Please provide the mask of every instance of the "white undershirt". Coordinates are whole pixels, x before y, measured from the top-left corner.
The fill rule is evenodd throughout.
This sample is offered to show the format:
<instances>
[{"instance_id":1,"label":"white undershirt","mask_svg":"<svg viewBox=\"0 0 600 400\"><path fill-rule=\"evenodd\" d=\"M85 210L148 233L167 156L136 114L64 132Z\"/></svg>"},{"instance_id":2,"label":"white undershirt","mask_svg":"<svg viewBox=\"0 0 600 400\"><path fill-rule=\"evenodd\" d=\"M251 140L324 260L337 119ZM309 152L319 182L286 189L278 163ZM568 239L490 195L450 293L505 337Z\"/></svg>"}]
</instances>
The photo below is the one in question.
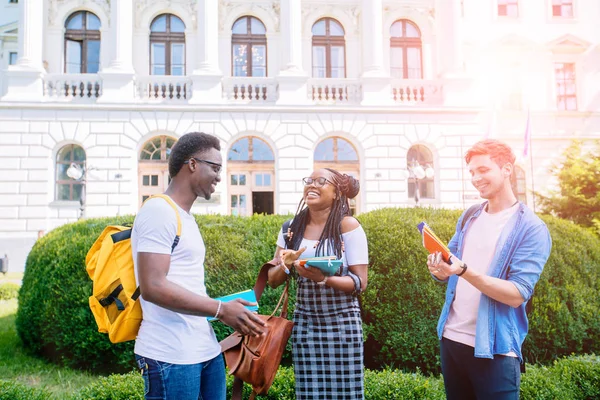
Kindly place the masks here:
<instances>
[{"instance_id":1,"label":"white undershirt","mask_svg":"<svg viewBox=\"0 0 600 400\"><path fill-rule=\"evenodd\" d=\"M137 252L171 254L169 270L166 279L200 296L207 296L204 279L205 246L198 227L193 215L178 207L182 225L182 231L179 243L172 254L171 249L177 230L177 221L175 211L164 199L156 198L146 202L135 218L131 241L136 277L137 282ZM220 354L220 348L214 332L206 317L183 314L172 311L147 301L140 297L143 314L143 320L136 341L134 351L138 355L165 362L176 364L194 364L210 360Z\"/></svg>"},{"instance_id":2,"label":"white undershirt","mask_svg":"<svg viewBox=\"0 0 600 400\"><path fill-rule=\"evenodd\" d=\"M467 264L468 268L481 274L487 274L496 250L498 240L505 225L518 209L518 203L509 208L494 214L490 214L485 210L472 222L465 237L464 249L462 255L462 261ZM481 296L481 292L464 279L458 279L455 296L443 333L443 337L475 348L475 340L477 316ZM513 352L506 355L517 356Z\"/></svg>"}]
</instances>

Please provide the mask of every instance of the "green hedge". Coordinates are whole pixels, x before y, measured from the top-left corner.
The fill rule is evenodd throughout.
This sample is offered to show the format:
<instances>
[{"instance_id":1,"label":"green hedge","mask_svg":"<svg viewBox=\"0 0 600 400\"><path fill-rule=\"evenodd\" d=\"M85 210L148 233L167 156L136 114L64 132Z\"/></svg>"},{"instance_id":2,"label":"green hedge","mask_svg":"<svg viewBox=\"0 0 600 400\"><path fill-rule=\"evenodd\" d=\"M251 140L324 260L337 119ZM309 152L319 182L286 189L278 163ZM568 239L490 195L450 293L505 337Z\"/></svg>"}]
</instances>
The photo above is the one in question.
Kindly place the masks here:
<instances>
[{"instance_id":1,"label":"green hedge","mask_svg":"<svg viewBox=\"0 0 600 400\"><path fill-rule=\"evenodd\" d=\"M460 212L452 210L412 209L384 209L363 214L359 217L368 235L370 255L369 286L362 299L365 312L366 364L370 369L401 368L410 372L418 368L426 374L439 372L438 343L434 329L442 306L445 288L429 278L424 261L426 256L416 224L424 219L445 240L449 240ZM111 222L132 222L132 217L87 220L63 226L51 232L36 243L28 258L20 294L17 327L20 336L26 346L35 352L66 365L100 371L127 371L133 366L132 342L112 346L105 335L98 333L88 306L91 283L85 271L84 260L87 251L104 226ZM545 218L554 240L552 254L536 290L530 320L530 333L524 346L527 362L548 362L564 355L600 352L600 319L596 317L600 304L600 240L589 232L570 223L553 218ZM242 218L227 216L197 216L207 248L206 271L207 290L211 296L219 296L251 287L262 263L272 258L277 233L287 216L257 216ZM267 289L261 300L261 313L272 311L281 291ZM220 339L230 330L218 322L214 324ZM290 364L288 351L283 364Z\"/></svg>"},{"instance_id":2,"label":"green hedge","mask_svg":"<svg viewBox=\"0 0 600 400\"><path fill-rule=\"evenodd\" d=\"M439 371L438 342L435 329L444 299L445 286L430 280L425 263L426 254L416 229L418 223L425 220L443 240L449 241L453 233L460 211L421 209L383 209L361 215L360 219L367 233L370 257L369 286L363 298L366 315L365 332L368 339L366 349L368 367L375 368L384 365L399 367L409 371L419 368L426 373ZM550 217L543 217L553 238L553 248L548 262L535 291L530 316L530 331L523 348L526 361L532 363L546 363L565 355L600 352L600 320L598 313L600 306L600 239L590 232L569 222Z\"/></svg>"},{"instance_id":3,"label":"green hedge","mask_svg":"<svg viewBox=\"0 0 600 400\"><path fill-rule=\"evenodd\" d=\"M88 299L92 291L92 285L85 269L85 255L104 227L109 224L126 224L134 222L132 216L113 218L91 219L61 226L52 231L36 242L27 259L16 320L17 330L25 346L34 352L63 365L102 372L124 372L134 367L133 342L111 344L106 334L97 333L97 327L89 308ZM253 286L260 266L273 257L277 232L286 217L282 216L239 218L228 216L196 216L200 228L207 248L206 264L206 284L209 295L215 297L247 289ZM261 313L270 313L279 298L282 288L275 290L265 289L261 303ZM230 328L218 322L213 324L219 340L231 332Z\"/></svg>"},{"instance_id":4,"label":"green hedge","mask_svg":"<svg viewBox=\"0 0 600 400\"><path fill-rule=\"evenodd\" d=\"M562 399L577 400L600 398L600 357L591 355L566 358L554 362L550 367L536 366L528 366L526 373L522 375L521 400L547 400ZM386 369L382 371L365 370L365 400L419 399L428 400L446 399L442 377L425 376L419 372L415 373L404 373L398 370ZM124 375L113 375L107 378L102 378L73 396L73 400L108 400L143 399L143 380L137 371ZM277 400L295 400L293 369L288 367L281 367L267 396L259 396L260 399ZM228 391L227 398L231 397L232 376L227 376ZM245 385L243 398L247 400L251 391L249 385ZM19 399L26 397L15 397Z\"/></svg>"},{"instance_id":5,"label":"green hedge","mask_svg":"<svg viewBox=\"0 0 600 400\"><path fill-rule=\"evenodd\" d=\"M0 400L46 400L50 397L50 392L44 389L30 387L22 383L13 381L0 381Z\"/></svg>"},{"instance_id":6,"label":"green hedge","mask_svg":"<svg viewBox=\"0 0 600 400\"><path fill-rule=\"evenodd\" d=\"M8 283L0 284L0 300L5 300L14 299L18 297L20 286L14 283Z\"/></svg>"}]
</instances>

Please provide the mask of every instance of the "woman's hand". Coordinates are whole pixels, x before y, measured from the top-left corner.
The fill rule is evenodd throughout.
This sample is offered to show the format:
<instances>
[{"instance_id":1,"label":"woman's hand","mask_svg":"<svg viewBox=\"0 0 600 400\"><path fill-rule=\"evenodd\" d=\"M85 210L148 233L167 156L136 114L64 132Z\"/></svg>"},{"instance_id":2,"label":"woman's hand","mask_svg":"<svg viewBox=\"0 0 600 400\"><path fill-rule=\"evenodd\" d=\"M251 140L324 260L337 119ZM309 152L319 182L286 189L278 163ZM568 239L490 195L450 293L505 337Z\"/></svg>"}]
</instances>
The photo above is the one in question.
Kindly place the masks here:
<instances>
[{"instance_id":1,"label":"woman's hand","mask_svg":"<svg viewBox=\"0 0 600 400\"><path fill-rule=\"evenodd\" d=\"M298 250L294 250L286 249L281 251L280 256L280 266L285 270L287 269L286 273L289 273L289 269L291 268L293 264L300 256L306 249L306 247L303 247Z\"/></svg>"},{"instance_id":2,"label":"woman's hand","mask_svg":"<svg viewBox=\"0 0 600 400\"><path fill-rule=\"evenodd\" d=\"M320 282L324 280L325 276L319 268L313 267L300 266L296 261L294 265L298 274L302 277L309 279L315 282Z\"/></svg>"}]
</instances>

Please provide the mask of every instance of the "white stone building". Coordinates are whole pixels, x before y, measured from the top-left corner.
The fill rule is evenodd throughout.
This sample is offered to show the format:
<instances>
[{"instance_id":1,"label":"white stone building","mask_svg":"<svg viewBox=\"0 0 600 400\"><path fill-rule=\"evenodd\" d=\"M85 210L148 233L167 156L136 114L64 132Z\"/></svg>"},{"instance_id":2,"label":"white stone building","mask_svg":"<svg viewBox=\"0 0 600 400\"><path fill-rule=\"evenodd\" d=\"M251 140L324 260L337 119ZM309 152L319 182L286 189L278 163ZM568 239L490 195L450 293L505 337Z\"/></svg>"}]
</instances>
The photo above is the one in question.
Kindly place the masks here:
<instances>
[{"instance_id":1,"label":"white stone building","mask_svg":"<svg viewBox=\"0 0 600 400\"><path fill-rule=\"evenodd\" d=\"M283 0L0 0L0 219L0 253L9 255L11 271L22 269L27 252L39 235L81 216L92 217L135 213L145 196L162 191L168 183L167 162L170 147L180 135L192 131L212 132L221 139L224 158L222 181L211 201L198 201L193 212L247 215L255 212L286 213L295 211L302 188L301 179L315 167L327 165L359 177L363 189L353 205L358 213L382 207L414 205L415 186L420 188L420 205L462 208L478 200L461 157L472 143L487 136L500 138L512 144L519 155L523 154L524 134L529 120L531 143L527 157L519 156L515 186L520 197L533 207L532 189L542 191L552 181L547 170L573 138L593 141L600 139L600 1L594 0ZM430 170L428 175L417 182L406 169L415 162ZM72 163L86 171L79 181L68 177L66 170Z\"/></svg>"}]
</instances>

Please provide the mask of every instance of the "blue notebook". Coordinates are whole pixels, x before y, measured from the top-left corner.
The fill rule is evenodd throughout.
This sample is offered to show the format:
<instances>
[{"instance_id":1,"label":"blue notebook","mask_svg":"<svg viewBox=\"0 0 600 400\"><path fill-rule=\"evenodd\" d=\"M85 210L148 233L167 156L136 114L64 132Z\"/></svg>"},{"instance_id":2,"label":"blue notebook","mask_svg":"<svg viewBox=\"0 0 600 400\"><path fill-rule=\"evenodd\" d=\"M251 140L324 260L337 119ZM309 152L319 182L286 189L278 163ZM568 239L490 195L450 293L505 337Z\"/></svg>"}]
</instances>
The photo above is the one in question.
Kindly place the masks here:
<instances>
[{"instance_id":1,"label":"blue notebook","mask_svg":"<svg viewBox=\"0 0 600 400\"><path fill-rule=\"evenodd\" d=\"M226 302L234 300L240 298L247 301L255 303L257 302L254 290L250 289L244 291L217 298L214 299L223 301L221 302ZM253 306L246 306L247 309L253 312L258 311L258 305ZM216 319L213 317L207 317L209 322L213 321Z\"/></svg>"}]
</instances>

